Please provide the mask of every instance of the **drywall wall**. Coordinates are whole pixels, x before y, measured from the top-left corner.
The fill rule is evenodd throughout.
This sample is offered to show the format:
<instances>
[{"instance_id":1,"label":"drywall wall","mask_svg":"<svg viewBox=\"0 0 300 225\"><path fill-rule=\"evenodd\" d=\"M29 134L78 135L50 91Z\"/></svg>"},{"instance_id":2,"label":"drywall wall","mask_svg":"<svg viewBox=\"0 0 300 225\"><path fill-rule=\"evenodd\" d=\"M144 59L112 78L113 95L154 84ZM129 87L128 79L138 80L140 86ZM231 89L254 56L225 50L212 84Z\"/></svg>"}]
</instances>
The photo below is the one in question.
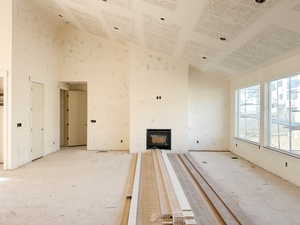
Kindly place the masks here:
<instances>
[{"instance_id":1,"label":"drywall wall","mask_svg":"<svg viewBox=\"0 0 300 225\"><path fill-rule=\"evenodd\" d=\"M87 82L88 92L88 150L129 150L133 152L144 151L146 147L146 129L172 129L172 150L177 151L192 149L220 150L227 149L228 137L222 130L227 126L228 107L224 107L227 103L228 92L227 88L228 82L217 74L203 74L191 69L191 75L189 80L189 67L187 63L170 58L164 55L138 49L131 47L129 51L127 46L97 37L76 29L71 26L66 26L60 33L60 47L62 51L60 69L60 82ZM198 117L198 113L201 107L208 103L207 101L211 101L213 107L203 111L203 118ZM197 125L202 125L211 120L214 124L206 131L201 130ZM216 110L213 118L209 121L206 117ZM196 137L202 140L199 145L194 143ZM157 101L156 96L162 96L162 101ZM96 120L96 123L91 123L91 120ZM188 110L193 111L188 114Z\"/></svg>"},{"instance_id":2,"label":"drywall wall","mask_svg":"<svg viewBox=\"0 0 300 225\"><path fill-rule=\"evenodd\" d=\"M129 150L129 89L128 85L129 65L129 55L127 47L118 43L103 39L78 30L66 25L60 33L60 48L62 52L61 56L60 73L60 80L70 82L87 82L88 96L88 135L87 146L88 150ZM96 123L91 123L91 120L96 120Z\"/></svg>"},{"instance_id":3,"label":"drywall wall","mask_svg":"<svg viewBox=\"0 0 300 225\"><path fill-rule=\"evenodd\" d=\"M294 158L290 156L261 147L248 143L234 139L235 125L235 90L239 88L245 87L257 84L263 84L269 81L274 80L300 73L300 66L299 62L300 58L300 55L296 55L287 59L286 59L265 67L259 70L242 76L231 81L230 88L231 109L230 116L230 150L235 153L271 172L287 180L300 186L300 159ZM262 136L264 133L263 125L260 132ZM265 111L264 107L261 109L263 114ZM286 162L288 163L288 167L286 167Z\"/></svg>"},{"instance_id":4,"label":"drywall wall","mask_svg":"<svg viewBox=\"0 0 300 225\"><path fill-rule=\"evenodd\" d=\"M188 121L189 143L189 148L192 150L228 150L228 145L229 133L224 131L228 130L229 122L229 81L225 79L223 75L218 73L214 73L202 72L192 67L191 66L189 73L189 88L188 111Z\"/></svg>"},{"instance_id":5,"label":"drywall wall","mask_svg":"<svg viewBox=\"0 0 300 225\"><path fill-rule=\"evenodd\" d=\"M12 0L3 0L1 1L0 14L0 34L1 38L0 41L0 50L1 48L0 55L0 71L10 71L11 58L12 38Z\"/></svg>"},{"instance_id":6,"label":"drywall wall","mask_svg":"<svg viewBox=\"0 0 300 225\"><path fill-rule=\"evenodd\" d=\"M187 120L188 115L187 111L188 105L188 64L184 62L161 55L132 49L131 54L130 89L130 148L131 152L137 152L146 150L146 133L147 129L172 129L172 151L184 151L188 149ZM161 100L156 99L157 96L161 96Z\"/></svg>"},{"instance_id":7,"label":"drywall wall","mask_svg":"<svg viewBox=\"0 0 300 225\"><path fill-rule=\"evenodd\" d=\"M29 1L17 0L13 0L13 38L12 61L12 78L11 82L12 118L11 124L12 128L12 139L11 154L12 162L9 168L15 168L26 163L31 161L31 134L30 130L31 126L30 116L31 94L31 81L39 82L44 84L45 107L44 136L44 153L46 154L59 150L59 108L58 71L58 50L55 37L57 28L55 24L44 14L42 10L34 5ZM17 123L21 123L23 127L17 127Z\"/></svg>"}]
</instances>

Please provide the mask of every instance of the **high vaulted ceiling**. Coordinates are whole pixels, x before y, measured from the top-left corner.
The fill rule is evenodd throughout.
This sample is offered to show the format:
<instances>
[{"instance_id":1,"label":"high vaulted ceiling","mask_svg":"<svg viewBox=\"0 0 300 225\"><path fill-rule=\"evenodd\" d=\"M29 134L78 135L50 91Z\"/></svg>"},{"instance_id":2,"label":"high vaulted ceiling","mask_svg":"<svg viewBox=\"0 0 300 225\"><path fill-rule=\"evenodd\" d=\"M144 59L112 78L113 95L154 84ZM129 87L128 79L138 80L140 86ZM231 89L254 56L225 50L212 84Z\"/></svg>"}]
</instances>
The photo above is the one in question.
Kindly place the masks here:
<instances>
[{"instance_id":1,"label":"high vaulted ceiling","mask_svg":"<svg viewBox=\"0 0 300 225\"><path fill-rule=\"evenodd\" d=\"M54 16L60 19L65 23L69 23L92 34L107 38L130 43L180 58L188 60L190 64L205 71L221 71L231 74L240 74L253 70L282 58L300 52L300 0L267 0L263 3L258 3L254 0L34 0Z\"/></svg>"}]
</instances>

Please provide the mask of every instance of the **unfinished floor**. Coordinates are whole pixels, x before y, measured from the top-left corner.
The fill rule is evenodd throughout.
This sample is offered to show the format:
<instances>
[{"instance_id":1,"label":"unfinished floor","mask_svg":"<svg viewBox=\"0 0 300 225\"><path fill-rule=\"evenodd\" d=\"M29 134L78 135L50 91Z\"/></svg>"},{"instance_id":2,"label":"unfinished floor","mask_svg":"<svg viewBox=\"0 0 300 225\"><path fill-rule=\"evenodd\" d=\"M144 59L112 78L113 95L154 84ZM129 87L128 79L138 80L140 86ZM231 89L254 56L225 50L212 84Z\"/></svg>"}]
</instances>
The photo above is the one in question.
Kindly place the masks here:
<instances>
[{"instance_id":1,"label":"unfinished floor","mask_svg":"<svg viewBox=\"0 0 300 225\"><path fill-rule=\"evenodd\" d=\"M121 202L129 169L131 156L126 153L99 153L92 151L76 150L65 150L55 153L16 170L10 171L6 171L0 170L0 225L96 225L101 225L116 224L121 213Z\"/></svg>"},{"instance_id":2,"label":"unfinished floor","mask_svg":"<svg viewBox=\"0 0 300 225\"><path fill-rule=\"evenodd\" d=\"M89 151L79 148L71 148L55 153L16 170L10 171L0 170L0 224L7 225L106 225L117 225L121 214L122 201L131 159L131 155L119 152L99 152ZM228 152L192 152L192 156L196 161L218 185L222 187L248 216L252 218L256 225L300 225L300 188L293 185L238 157ZM147 205L147 201L143 201L143 205ZM153 219L156 215L148 215ZM144 223L140 225L150 225Z\"/></svg>"},{"instance_id":3,"label":"unfinished floor","mask_svg":"<svg viewBox=\"0 0 300 225\"><path fill-rule=\"evenodd\" d=\"M237 157L231 153L222 152L218 153L214 152L195 152L191 155L197 162L224 191L229 194L234 201L239 204L240 208L254 221L256 225L300 225L300 188L238 157Z\"/></svg>"}]
</instances>

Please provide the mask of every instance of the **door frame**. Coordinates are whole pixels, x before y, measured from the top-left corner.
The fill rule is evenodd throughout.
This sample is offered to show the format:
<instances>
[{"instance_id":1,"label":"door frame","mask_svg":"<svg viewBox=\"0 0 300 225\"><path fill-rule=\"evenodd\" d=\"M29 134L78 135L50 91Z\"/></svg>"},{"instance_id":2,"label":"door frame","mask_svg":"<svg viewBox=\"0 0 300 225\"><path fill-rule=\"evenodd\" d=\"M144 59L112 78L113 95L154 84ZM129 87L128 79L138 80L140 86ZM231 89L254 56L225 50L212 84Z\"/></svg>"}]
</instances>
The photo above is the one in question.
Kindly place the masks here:
<instances>
[{"instance_id":1,"label":"door frame","mask_svg":"<svg viewBox=\"0 0 300 225\"><path fill-rule=\"evenodd\" d=\"M62 108L61 99L61 91L68 92L69 90L69 88L65 87L62 85L58 88L59 101L58 99L59 103L59 111L60 113L59 118L60 122L59 133L59 143L60 141L59 146L60 150L64 147L66 147L65 143L66 135L66 131L65 133L66 128L65 125L67 117L66 114L64 116L64 121L63 121L64 123L63 128L60 126L62 125L61 122L61 112ZM64 143L62 146L61 139L62 134L61 130L62 129L64 130ZM66 98L64 101L64 105L63 106L67 105L66 104L66 100L65 102ZM65 107L62 109L65 110ZM65 113L65 111L63 112Z\"/></svg>"},{"instance_id":2,"label":"door frame","mask_svg":"<svg viewBox=\"0 0 300 225\"><path fill-rule=\"evenodd\" d=\"M11 128L12 130L11 123L8 121L11 121L11 92L9 91L11 86L11 79L10 79L8 71L4 70L0 70L0 76L3 80L3 94L4 92L3 101L3 146L2 144L3 152L3 168L4 170L11 169L12 167L12 152L11 139L12 141L11 132Z\"/></svg>"},{"instance_id":3,"label":"door frame","mask_svg":"<svg viewBox=\"0 0 300 225\"><path fill-rule=\"evenodd\" d=\"M40 157L44 157L45 155L45 85L43 82L32 80L30 80L30 97L31 95L30 104L30 129L31 143L30 160L31 161L33 161L37 159L32 159L33 140L33 134L32 130L33 126L33 122L32 118L33 118L32 112L33 100L32 86L34 83L37 84L42 85L43 89L43 125L43 143L42 156Z\"/></svg>"}]
</instances>

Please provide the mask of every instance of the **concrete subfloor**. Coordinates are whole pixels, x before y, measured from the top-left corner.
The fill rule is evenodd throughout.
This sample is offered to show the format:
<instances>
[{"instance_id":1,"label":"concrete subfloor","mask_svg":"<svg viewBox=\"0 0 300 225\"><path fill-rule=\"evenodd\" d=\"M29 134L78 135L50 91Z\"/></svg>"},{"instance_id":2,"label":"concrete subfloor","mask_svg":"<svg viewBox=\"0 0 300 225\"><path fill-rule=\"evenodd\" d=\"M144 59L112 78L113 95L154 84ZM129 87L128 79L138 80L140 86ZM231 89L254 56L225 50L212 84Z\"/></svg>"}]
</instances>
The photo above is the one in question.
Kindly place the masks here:
<instances>
[{"instance_id":1,"label":"concrete subfloor","mask_svg":"<svg viewBox=\"0 0 300 225\"><path fill-rule=\"evenodd\" d=\"M224 152L220 153L210 152L193 152L191 154L200 166L207 172L209 176L231 196L233 200L237 202L245 213L252 218L257 225L300 225L300 188L254 165L243 159L232 159L233 154Z\"/></svg>"},{"instance_id":2,"label":"concrete subfloor","mask_svg":"<svg viewBox=\"0 0 300 225\"><path fill-rule=\"evenodd\" d=\"M10 171L6 171L0 170L0 225L7 225L101 225L116 224L121 214L122 199L129 170L131 156L126 153L114 152L104 153L99 153L92 151L77 150L64 150L50 155L16 170Z\"/></svg>"}]
</instances>

